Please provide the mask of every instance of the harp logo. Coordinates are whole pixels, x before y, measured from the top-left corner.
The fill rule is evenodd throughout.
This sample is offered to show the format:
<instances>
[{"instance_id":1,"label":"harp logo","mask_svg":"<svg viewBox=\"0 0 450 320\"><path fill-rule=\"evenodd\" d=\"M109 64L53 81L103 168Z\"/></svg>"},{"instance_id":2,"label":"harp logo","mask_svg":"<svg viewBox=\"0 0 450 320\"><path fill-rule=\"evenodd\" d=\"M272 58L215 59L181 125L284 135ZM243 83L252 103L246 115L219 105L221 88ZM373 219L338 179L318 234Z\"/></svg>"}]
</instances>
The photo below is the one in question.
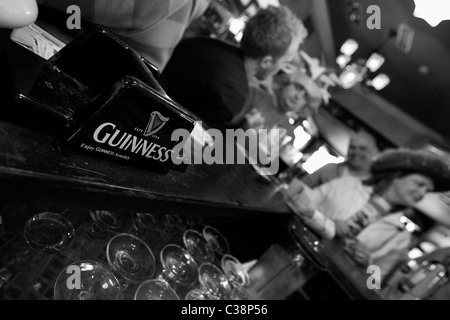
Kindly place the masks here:
<instances>
[{"instance_id":1,"label":"harp logo","mask_svg":"<svg viewBox=\"0 0 450 320\"><path fill-rule=\"evenodd\" d=\"M146 137L153 135L160 131L169 120L171 118L162 116L162 114L156 111L151 112L151 116L143 135Z\"/></svg>"}]
</instances>

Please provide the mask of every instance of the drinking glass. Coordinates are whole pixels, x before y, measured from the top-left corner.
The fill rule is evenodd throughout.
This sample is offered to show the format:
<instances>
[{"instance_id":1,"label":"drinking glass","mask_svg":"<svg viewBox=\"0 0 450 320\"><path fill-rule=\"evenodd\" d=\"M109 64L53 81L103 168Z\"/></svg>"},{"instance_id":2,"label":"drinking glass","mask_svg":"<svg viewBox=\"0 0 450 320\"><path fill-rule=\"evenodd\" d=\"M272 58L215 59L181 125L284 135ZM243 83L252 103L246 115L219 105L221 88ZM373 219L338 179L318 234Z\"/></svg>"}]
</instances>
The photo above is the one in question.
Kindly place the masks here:
<instances>
[{"instance_id":1,"label":"drinking glass","mask_svg":"<svg viewBox=\"0 0 450 320\"><path fill-rule=\"evenodd\" d=\"M47 253L55 253L60 252L71 247L75 237L75 231L71 222L67 219L59 214L48 212L43 212L35 215L26 222L24 230L24 235L27 242L30 247L36 250Z\"/></svg>"},{"instance_id":2,"label":"drinking glass","mask_svg":"<svg viewBox=\"0 0 450 320\"><path fill-rule=\"evenodd\" d=\"M119 212L104 210L89 210L89 213L92 220L95 223L101 228L109 231L114 234L125 233L131 230L134 222L132 215L126 212Z\"/></svg>"},{"instance_id":3,"label":"drinking glass","mask_svg":"<svg viewBox=\"0 0 450 320\"><path fill-rule=\"evenodd\" d=\"M258 300L258 299L252 292L248 290L244 287L240 286L237 286L233 288L230 295L230 299L233 300Z\"/></svg>"},{"instance_id":4,"label":"drinking glass","mask_svg":"<svg viewBox=\"0 0 450 320\"><path fill-rule=\"evenodd\" d=\"M210 293L210 292L203 288L194 288L187 293L184 299L185 300L218 300L218 297L215 296Z\"/></svg>"},{"instance_id":5,"label":"drinking glass","mask_svg":"<svg viewBox=\"0 0 450 320\"><path fill-rule=\"evenodd\" d=\"M54 286L54 300L116 300L121 299L121 287L119 281L114 274L104 265L98 262L91 260L82 260L73 263L63 268L57 277Z\"/></svg>"},{"instance_id":6,"label":"drinking glass","mask_svg":"<svg viewBox=\"0 0 450 320\"><path fill-rule=\"evenodd\" d=\"M212 295L216 297L220 300L225 300L229 298L231 293L232 289L231 285L224 273L220 269L214 265L210 263L204 263L200 265L198 272L199 272L199 280L201 287Z\"/></svg>"},{"instance_id":7,"label":"drinking glass","mask_svg":"<svg viewBox=\"0 0 450 320\"><path fill-rule=\"evenodd\" d=\"M166 282L156 279L152 279L144 282L139 286L135 293L134 300L180 300L177 294Z\"/></svg>"},{"instance_id":8,"label":"drinking glass","mask_svg":"<svg viewBox=\"0 0 450 320\"><path fill-rule=\"evenodd\" d=\"M160 258L163 269L156 279L158 279L165 282L175 290L178 292L183 289L179 287L190 288L197 282L199 273L198 272L198 266L189 252L180 246L175 244L168 244L160 251Z\"/></svg>"},{"instance_id":9,"label":"drinking glass","mask_svg":"<svg viewBox=\"0 0 450 320\"><path fill-rule=\"evenodd\" d=\"M152 236L156 236L165 232L166 231L162 221L158 216L150 213L135 213L134 216L135 216L134 220L133 233L137 236L144 236L148 235Z\"/></svg>"},{"instance_id":10,"label":"drinking glass","mask_svg":"<svg viewBox=\"0 0 450 320\"><path fill-rule=\"evenodd\" d=\"M183 234L183 242L185 247L192 256L197 263L199 265L206 262L213 262L214 258L215 258L213 249L210 245L208 241L205 239L201 233L197 231L192 229L187 229Z\"/></svg>"},{"instance_id":11,"label":"drinking glass","mask_svg":"<svg viewBox=\"0 0 450 320\"><path fill-rule=\"evenodd\" d=\"M244 267L239 260L235 257L229 254L225 254L221 260L221 266L223 271L227 278L233 286L237 287L238 286L243 286L249 283L249 276Z\"/></svg>"},{"instance_id":12,"label":"drinking glass","mask_svg":"<svg viewBox=\"0 0 450 320\"><path fill-rule=\"evenodd\" d=\"M147 243L152 249L155 255L157 256L164 245L171 242L172 234L166 224L166 217L162 215L155 214L149 213L134 213L134 225L132 229L133 234L139 237Z\"/></svg>"},{"instance_id":13,"label":"drinking glass","mask_svg":"<svg viewBox=\"0 0 450 320\"><path fill-rule=\"evenodd\" d=\"M203 236L207 241L214 251L218 254L222 256L230 252L229 244L226 238L215 228L207 225L202 229Z\"/></svg>"},{"instance_id":14,"label":"drinking glass","mask_svg":"<svg viewBox=\"0 0 450 320\"><path fill-rule=\"evenodd\" d=\"M117 234L109 240L106 250L107 260L113 271L128 281L134 283L139 283L152 277L156 268L156 262L152 250L148 247L144 241L130 234Z\"/></svg>"}]
</instances>

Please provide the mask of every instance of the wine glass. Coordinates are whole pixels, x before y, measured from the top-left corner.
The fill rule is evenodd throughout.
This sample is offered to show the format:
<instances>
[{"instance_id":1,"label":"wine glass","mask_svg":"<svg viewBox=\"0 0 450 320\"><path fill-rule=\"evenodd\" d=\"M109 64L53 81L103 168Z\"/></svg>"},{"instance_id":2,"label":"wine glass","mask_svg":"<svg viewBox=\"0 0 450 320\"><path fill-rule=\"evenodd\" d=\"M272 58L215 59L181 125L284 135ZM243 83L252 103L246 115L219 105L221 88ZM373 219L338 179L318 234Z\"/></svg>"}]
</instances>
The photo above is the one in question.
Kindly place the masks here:
<instances>
[{"instance_id":1,"label":"wine glass","mask_svg":"<svg viewBox=\"0 0 450 320\"><path fill-rule=\"evenodd\" d=\"M135 218L134 225L132 230L133 234L139 237L147 243L152 249L157 256L164 245L171 242L170 240L172 236L168 226L166 226L165 217L158 215L150 213L135 213Z\"/></svg>"},{"instance_id":2,"label":"wine glass","mask_svg":"<svg viewBox=\"0 0 450 320\"><path fill-rule=\"evenodd\" d=\"M179 287L190 288L197 282L199 273L198 272L198 266L189 252L180 246L175 244L168 244L160 251L160 258L163 269L157 278L158 279L165 282L177 291L183 290Z\"/></svg>"},{"instance_id":3,"label":"wine glass","mask_svg":"<svg viewBox=\"0 0 450 320\"><path fill-rule=\"evenodd\" d=\"M189 252L197 263L198 264L208 262L212 262L215 258L213 249L210 245L208 241L205 239L201 233L197 231L192 229L187 229L183 234L183 242L185 247Z\"/></svg>"},{"instance_id":4,"label":"wine glass","mask_svg":"<svg viewBox=\"0 0 450 320\"><path fill-rule=\"evenodd\" d=\"M180 300L178 295L166 282L156 279L152 279L144 282L139 286L135 293L134 300Z\"/></svg>"},{"instance_id":5,"label":"wine glass","mask_svg":"<svg viewBox=\"0 0 450 320\"><path fill-rule=\"evenodd\" d=\"M143 236L147 234L153 235L157 235L165 232L165 227L164 229L163 223L156 215L149 213L134 213L135 217L134 221L133 232L136 236Z\"/></svg>"},{"instance_id":6,"label":"wine glass","mask_svg":"<svg viewBox=\"0 0 450 320\"><path fill-rule=\"evenodd\" d=\"M201 287L220 300L225 300L229 298L231 293L232 289L231 285L224 273L216 266L210 263L204 263L200 265L198 272L199 272L199 280Z\"/></svg>"},{"instance_id":7,"label":"wine glass","mask_svg":"<svg viewBox=\"0 0 450 320\"><path fill-rule=\"evenodd\" d=\"M242 286L237 286L233 288L230 295L230 299L233 300L258 300L258 299L253 293Z\"/></svg>"},{"instance_id":8,"label":"wine glass","mask_svg":"<svg viewBox=\"0 0 450 320\"><path fill-rule=\"evenodd\" d=\"M222 256L223 255L229 253L230 250L228 242L226 238L215 228L207 225L202 229L203 236L216 253Z\"/></svg>"},{"instance_id":9,"label":"wine glass","mask_svg":"<svg viewBox=\"0 0 450 320\"><path fill-rule=\"evenodd\" d=\"M249 276L244 267L239 260L235 257L229 254L225 254L221 260L221 265L222 269L230 282L233 286L237 287L238 286L242 286L246 285L249 281Z\"/></svg>"},{"instance_id":10,"label":"wine glass","mask_svg":"<svg viewBox=\"0 0 450 320\"><path fill-rule=\"evenodd\" d=\"M148 247L144 241L130 234L121 233L116 235L109 240L106 250L107 259L109 264L115 273L132 283L139 283L152 277L156 268L156 262L152 250Z\"/></svg>"},{"instance_id":11,"label":"wine glass","mask_svg":"<svg viewBox=\"0 0 450 320\"><path fill-rule=\"evenodd\" d=\"M36 250L47 253L57 253L71 247L74 241L75 235L75 231L71 222L61 215L49 212L43 212L35 215L26 222L24 230L24 235L27 242L30 247Z\"/></svg>"},{"instance_id":12,"label":"wine glass","mask_svg":"<svg viewBox=\"0 0 450 320\"><path fill-rule=\"evenodd\" d=\"M106 230L114 234L129 232L133 225L134 221L132 215L126 212L119 212L104 210L89 210L90 218L91 216L92 221L96 224L101 228Z\"/></svg>"},{"instance_id":13,"label":"wine glass","mask_svg":"<svg viewBox=\"0 0 450 320\"><path fill-rule=\"evenodd\" d=\"M91 260L82 260L73 263L63 268L58 275L54 285L54 300L116 300L121 299L121 287L119 281L114 274L104 265L98 262Z\"/></svg>"},{"instance_id":14,"label":"wine glass","mask_svg":"<svg viewBox=\"0 0 450 320\"><path fill-rule=\"evenodd\" d=\"M184 299L185 300L218 300L218 297L215 296L210 293L210 292L203 288L194 288L187 293Z\"/></svg>"}]
</instances>

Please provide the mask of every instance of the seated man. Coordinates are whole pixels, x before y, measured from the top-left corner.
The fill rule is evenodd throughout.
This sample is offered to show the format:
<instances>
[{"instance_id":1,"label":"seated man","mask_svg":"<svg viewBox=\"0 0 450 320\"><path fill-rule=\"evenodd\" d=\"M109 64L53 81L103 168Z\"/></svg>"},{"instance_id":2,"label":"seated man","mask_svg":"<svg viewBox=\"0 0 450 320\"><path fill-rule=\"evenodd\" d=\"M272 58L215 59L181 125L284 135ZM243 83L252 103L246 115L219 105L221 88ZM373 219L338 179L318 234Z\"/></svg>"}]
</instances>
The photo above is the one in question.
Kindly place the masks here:
<instances>
[{"instance_id":1,"label":"seated man","mask_svg":"<svg viewBox=\"0 0 450 320\"><path fill-rule=\"evenodd\" d=\"M220 128L239 127L248 111L245 106L249 90L249 82L254 77L262 81L275 74L296 55L300 45L306 36L307 32L301 21L285 6L279 7L269 7L261 10L247 22L239 48L217 39L199 37L186 39L180 42L161 77L162 86L170 97L197 115L211 127Z\"/></svg>"},{"instance_id":2,"label":"seated man","mask_svg":"<svg viewBox=\"0 0 450 320\"><path fill-rule=\"evenodd\" d=\"M336 164L332 163L328 164L311 174L301 178L302 181L310 187L314 188L326 182L338 177L345 176L353 176L362 179L367 178L370 173L370 166L373 159L378 155L379 151L376 139L369 133L365 131L357 131L352 137L349 144L346 161L342 163Z\"/></svg>"}]
</instances>

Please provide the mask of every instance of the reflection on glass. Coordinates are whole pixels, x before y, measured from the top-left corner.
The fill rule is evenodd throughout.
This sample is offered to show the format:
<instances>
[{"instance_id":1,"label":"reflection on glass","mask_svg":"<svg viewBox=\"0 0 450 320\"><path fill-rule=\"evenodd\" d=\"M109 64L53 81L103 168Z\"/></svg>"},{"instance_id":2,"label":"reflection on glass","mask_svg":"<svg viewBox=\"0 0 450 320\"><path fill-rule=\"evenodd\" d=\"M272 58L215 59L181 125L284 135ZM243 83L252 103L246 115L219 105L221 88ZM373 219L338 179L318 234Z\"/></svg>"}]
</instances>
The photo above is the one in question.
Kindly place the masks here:
<instances>
[{"instance_id":1,"label":"reflection on glass","mask_svg":"<svg viewBox=\"0 0 450 320\"><path fill-rule=\"evenodd\" d=\"M35 215L26 222L24 230L24 235L27 242L30 247L41 252L52 253L57 253L70 247L73 243L75 235L75 231L70 221L64 217L58 214L48 212L44 212Z\"/></svg>"},{"instance_id":2,"label":"reflection on glass","mask_svg":"<svg viewBox=\"0 0 450 320\"><path fill-rule=\"evenodd\" d=\"M243 266L237 258L229 254L225 254L221 260L221 267L229 281L235 286L244 286L248 281L248 274Z\"/></svg>"},{"instance_id":3,"label":"reflection on glass","mask_svg":"<svg viewBox=\"0 0 450 320\"><path fill-rule=\"evenodd\" d=\"M218 300L218 297L215 296L210 293L210 292L203 288L197 288L190 290L186 295L184 299L185 300Z\"/></svg>"},{"instance_id":4,"label":"reflection on glass","mask_svg":"<svg viewBox=\"0 0 450 320\"><path fill-rule=\"evenodd\" d=\"M252 292L241 286L235 286L231 292L230 297L231 300L258 300L257 298Z\"/></svg>"},{"instance_id":5,"label":"reflection on glass","mask_svg":"<svg viewBox=\"0 0 450 320\"><path fill-rule=\"evenodd\" d=\"M199 268L199 281L203 289L207 290L211 294L216 297L220 300L224 300L228 299L231 293L232 289L230 283L225 275L219 268L214 265L210 263L203 263Z\"/></svg>"},{"instance_id":6,"label":"reflection on glass","mask_svg":"<svg viewBox=\"0 0 450 320\"><path fill-rule=\"evenodd\" d=\"M205 226L203 229L203 236L207 241L209 244L217 254L222 255L229 253L230 250L228 241L227 240L217 229L211 226Z\"/></svg>"},{"instance_id":7,"label":"reflection on glass","mask_svg":"<svg viewBox=\"0 0 450 320\"><path fill-rule=\"evenodd\" d=\"M75 262L63 268L56 279L54 287L54 300L116 300L121 298L121 289L119 281L113 273L104 265L98 262L90 260L84 260Z\"/></svg>"},{"instance_id":8,"label":"reflection on glass","mask_svg":"<svg viewBox=\"0 0 450 320\"><path fill-rule=\"evenodd\" d=\"M153 280L148 280L142 283L138 288L135 294L134 300L180 300L176 292L169 286L163 281L152 279Z\"/></svg>"},{"instance_id":9,"label":"reflection on glass","mask_svg":"<svg viewBox=\"0 0 450 320\"><path fill-rule=\"evenodd\" d=\"M130 282L137 283L141 282L152 277L155 271L156 267L155 259L152 251L141 239L129 234L118 234L109 240L106 251L108 263L115 272Z\"/></svg>"},{"instance_id":10,"label":"reflection on glass","mask_svg":"<svg viewBox=\"0 0 450 320\"><path fill-rule=\"evenodd\" d=\"M197 263L200 264L206 262L212 262L214 259L214 252L208 241L205 239L201 233L192 229L188 229L183 234L183 242L186 248L192 256Z\"/></svg>"},{"instance_id":11,"label":"reflection on glass","mask_svg":"<svg viewBox=\"0 0 450 320\"><path fill-rule=\"evenodd\" d=\"M160 257L163 268L163 270L158 279L166 282L172 286L179 284L186 286L190 286L196 282L198 278L198 267L194 259L188 251L177 245L173 244L168 244L161 250Z\"/></svg>"},{"instance_id":12,"label":"reflection on glass","mask_svg":"<svg viewBox=\"0 0 450 320\"><path fill-rule=\"evenodd\" d=\"M89 212L92 220L102 228L116 234L119 233L128 232L131 228L133 224L133 220L132 216L128 213L124 212L117 212L105 210L90 210Z\"/></svg>"}]
</instances>

